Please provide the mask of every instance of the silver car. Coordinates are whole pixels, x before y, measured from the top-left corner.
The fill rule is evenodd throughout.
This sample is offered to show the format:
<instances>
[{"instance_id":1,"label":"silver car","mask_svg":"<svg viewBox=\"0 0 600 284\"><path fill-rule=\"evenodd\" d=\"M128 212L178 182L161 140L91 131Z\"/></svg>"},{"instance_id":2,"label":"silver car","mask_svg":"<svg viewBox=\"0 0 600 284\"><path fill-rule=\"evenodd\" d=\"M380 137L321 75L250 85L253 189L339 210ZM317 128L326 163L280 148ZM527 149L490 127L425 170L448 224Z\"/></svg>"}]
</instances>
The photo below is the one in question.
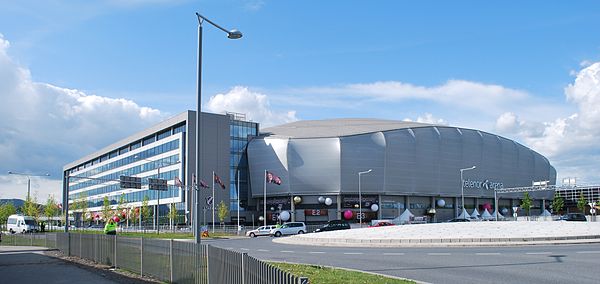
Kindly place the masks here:
<instances>
[{"instance_id":1,"label":"silver car","mask_svg":"<svg viewBox=\"0 0 600 284\"><path fill-rule=\"evenodd\" d=\"M287 235L302 234L306 233L306 227L305 223L301 222L287 222L289 223L285 223L278 228L274 228L270 233L272 235L276 237L279 237L283 235Z\"/></svg>"},{"instance_id":2,"label":"silver car","mask_svg":"<svg viewBox=\"0 0 600 284\"><path fill-rule=\"evenodd\" d=\"M246 236L251 237L263 236L267 236L270 235L271 230L275 229L277 227L274 225L269 225L267 226L262 226L256 229L246 232Z\"/></svg>"}]
</instances>

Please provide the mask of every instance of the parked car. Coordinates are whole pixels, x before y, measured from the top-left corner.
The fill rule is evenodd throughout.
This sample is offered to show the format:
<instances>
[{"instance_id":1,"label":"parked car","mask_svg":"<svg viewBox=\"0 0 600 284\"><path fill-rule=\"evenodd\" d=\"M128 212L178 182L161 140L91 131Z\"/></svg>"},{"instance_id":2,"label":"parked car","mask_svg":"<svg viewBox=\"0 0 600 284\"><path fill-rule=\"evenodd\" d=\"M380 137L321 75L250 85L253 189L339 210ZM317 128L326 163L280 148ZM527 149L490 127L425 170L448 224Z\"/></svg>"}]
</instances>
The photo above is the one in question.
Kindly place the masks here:
<instances>
[{"instance_id":1,"label":"parked car","mask_svg":"<svg viewBox=\"0 0 600 284\"><path fill-rule=\"evenodd\" d=\"M327 224L320 228L318 228L314 231L317 232L332 231L339 230L350 229L350 226L348 222L343 220L332 220L327 223Z\"/></svg>"},{"instance_id":2,"label":"parked car","mask_svg":"<svg viewBox=\"0 0 600 284\"><path fill-rule=\"evenodd\" d=\"M250 237L265 236L269 236L271 231L272 230L276 228L276 226L274 225L269 225L267 226L262 226L256 229L246 232L246 236Z\"/></svg>"},{"instance_id":3,"label":"parked car","mask_svg":"<svg viewBox=\"0 0 600 284\"><path fill-rule=\"evenodd\" d=\"M37 223L33 217L20 215L15 214L8 217L7 224L7 230L11 233L23 233L34 232L39 231L39 227Z\"/></svg>"},{"instance_id":4,"label":"parked car","mask_svg":"<svg viewBox=\"0 0 600 284\"><path fill-rule=\"evenodd\" d=\"M452 219L446 222L469 222L472 220L465 218L455 218L453 219Z\"/></svg>"},{"instance_id":5,"label":"parked car","mask_svg":"<svg viewBox=\"0 0 600 284\"><path fill-rule=\"evenodd\" d=\"M277 237L284 235L304 234L306 231L306 227L305 223L301 222L287 222L289 223L285 223L278 228L271 230L270 235Z\"/></svg>"},{"instance_id":6,"label":"parked car","mask_svg":"<svg viewBox=\"0 0 600 284\"><path fill-rule=\"evenodd\" d=\"M378 222L375 224L368 227L380 227L388 226L392 226L396 225L390 222L384 221L380 221L382 222Z\"/></svg>"},{"instance_id":7,"label":"parked car","mask_svg":"<svg viewBox=\"0 0 600 284\"><path fill-rule=\"evenodd\" d=\"M581 213L570 213L563 215L560 219L560 220L569 221L587 221L587 219L585 215Z\"/></svg>"}]
</instances>

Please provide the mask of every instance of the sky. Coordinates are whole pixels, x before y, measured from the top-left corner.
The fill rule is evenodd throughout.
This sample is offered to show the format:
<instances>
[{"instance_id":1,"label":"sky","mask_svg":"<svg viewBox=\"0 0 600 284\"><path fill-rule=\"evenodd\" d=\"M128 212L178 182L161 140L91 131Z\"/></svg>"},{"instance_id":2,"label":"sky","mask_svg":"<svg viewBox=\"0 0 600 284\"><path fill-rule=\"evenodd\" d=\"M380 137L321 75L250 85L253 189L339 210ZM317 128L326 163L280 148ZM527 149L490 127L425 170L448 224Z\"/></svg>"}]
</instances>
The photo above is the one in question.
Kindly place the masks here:
<instances>
[{"instance_id":1,"label":"sky","mask_svg":"<svg viewBox=\"0 0 600 284\"><path fill-rule=\"evenodd\" d=\"M309 1L228 0L214 1L171 0L21 1L0 0L0 198L26 198L27 176L7 175L8 171L37 175L49 173L49 177L32 177L31 190L41 203L50 195L61 198L61 173L64 165L174 115L196 107L198 27L196 11L227 29L238 29L244 34L240 40L229 40L224 32L204 22L202 40L202 107L204 111L217 113L238 112L266 127L299 120L343 118L370 118L417 121L477 129L515 140L545 156L556 169L559 185L565 177L576 177L579 184L600 184L600 36L600 3L595 1Z\"/></svg>"}]
</instances>

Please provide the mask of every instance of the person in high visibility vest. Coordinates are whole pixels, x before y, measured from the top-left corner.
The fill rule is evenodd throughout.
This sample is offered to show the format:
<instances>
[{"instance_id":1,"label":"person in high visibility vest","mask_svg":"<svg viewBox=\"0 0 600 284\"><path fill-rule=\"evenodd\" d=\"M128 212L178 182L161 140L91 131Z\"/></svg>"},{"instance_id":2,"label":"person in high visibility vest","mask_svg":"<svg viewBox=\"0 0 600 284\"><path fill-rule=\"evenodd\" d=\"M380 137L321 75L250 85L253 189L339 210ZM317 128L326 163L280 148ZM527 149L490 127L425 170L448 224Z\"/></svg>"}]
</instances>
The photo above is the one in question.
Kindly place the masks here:
<instances>
[{"instance_id":1,"label":"person in high visibility vest","mask_svg":"<svg viewBox=\"0 0 600 284\"><path fill-rule=\"evenodd\" d=\"M108 235L116 235L117 226L114 220L110 219L109 220L106 224L104 228L104 233Z\"/></svg>"}]
</instances>

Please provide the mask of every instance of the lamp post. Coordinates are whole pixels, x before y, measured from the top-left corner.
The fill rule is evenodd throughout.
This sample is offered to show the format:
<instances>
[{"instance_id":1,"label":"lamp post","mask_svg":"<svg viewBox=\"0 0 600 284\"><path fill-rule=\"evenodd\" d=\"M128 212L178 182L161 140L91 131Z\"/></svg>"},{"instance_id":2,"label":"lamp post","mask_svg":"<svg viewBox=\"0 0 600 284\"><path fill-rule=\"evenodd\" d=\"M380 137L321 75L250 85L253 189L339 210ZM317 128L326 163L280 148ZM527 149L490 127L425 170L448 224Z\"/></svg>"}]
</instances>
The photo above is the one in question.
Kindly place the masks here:
<instances>
[{"instance_id":1,"label":"lamp post","mask_svg":"<svg viewBox=\"0 0 600 284\"><path fill-rule=\"evenodd\" d=\"M198 13L196 13L198 21L198 52L197 75L197 98L196 121L196 176L199 180L201 176L201 153L200 149L201 135L201 91L202 57L202 33L203 29L202 24L205 21L226 33L229 39L238 39L242 37L242 33L235 29L229 31L216 24ZM200 209L200 204L198 201L198 194L194 194L196 207L194 211L195 242L200 243L201 238L200 227L198 224L198 213Z\"/></svg>"},{"instance_id":2,"label":"lamp post","mask_svg":"<svg viewBox=\"0 0 600 284\"><path fill-rule=\"evenodd\" d=\"M359 219L360 227L362 228L362 203L361 184L361 175L364 174L370 173L372 170L373 169L369 169L369 170L361 172L358 172L358 179L359 177L358 184L359 203Z\"/></svg>"},{"instance_id":3,"label":"lamp post","mask_svg":"<svg viewBox=\"0 0 600 284\"><path fill-rule=\"evenodd\" d=\"M157 199L156 216L157 230L157 234L161 233L160 232L160 221L159 217L160 213L160 195L162 190L158 190ZM157 179L160 179L160 171L161 167L165 167L173 165L180 163L180 161L178 161L170 164L158 163L157 170ZM134 158L140 160L148 161L149 162L155 163L158 161L139 157L138 155L135 155ZM150 185L149 188L150 190Z\"/></svg>"},{"instance_id":4,"label":"lamp post","mask_svg":"<svg viewBox=\"0 0 600 284\"><path fill-rule=\"evenodd\" d=\"M472 166L472 167L460 169L461 181L461 204L464 212L465 209L464 202L464 189L463 172L465 171L472 170L476 168L476 166Z\"/></svg>"},{"instance_id":5,"label":"lamp post","mask_svg":"<svg viewBox=\"0 0 600 284\"><path fill-rule=\"evenodd\" d=\"M46 177L51 175L49 173L41 174L29 174L21 173L10 171L8 171L8 174L11 175L17 175L26 176L28 181L27 188L27 201L30 201L30 185L31 177Z\"/></svg>"}]
</instances>

